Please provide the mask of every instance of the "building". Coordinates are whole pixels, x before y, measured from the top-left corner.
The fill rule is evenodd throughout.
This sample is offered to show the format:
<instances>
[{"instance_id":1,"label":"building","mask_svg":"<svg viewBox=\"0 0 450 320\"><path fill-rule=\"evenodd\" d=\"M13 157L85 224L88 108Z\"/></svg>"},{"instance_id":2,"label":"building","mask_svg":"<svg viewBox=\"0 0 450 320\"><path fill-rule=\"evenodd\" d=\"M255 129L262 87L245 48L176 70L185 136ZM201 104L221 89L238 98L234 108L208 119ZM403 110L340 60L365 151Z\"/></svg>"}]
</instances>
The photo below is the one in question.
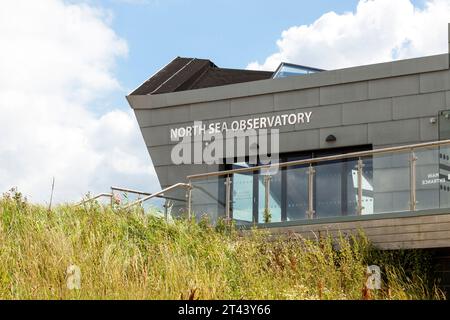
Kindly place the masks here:
<instances>
[{"instance_id":1,"label":"building","mask_svg":"<svg viewBox=\"0 0 450 320\"><path fill-rule=\"evenodd\" d=\"M162 188L184 181L192 184L191 209L197 216L204 213L214 220L226 216L243 226L257 224L271 227L274 232L295 231L307 237L322 232L350 231L362 227L375 244L386 249L409 248L442 248L441 261L449 261L450 231L450 80L449 57L448 53L432 56L328 71L284 63L275 72L223 69L208 60L177 57L126 97L135 113ZM207 130L211 127L220 132L240 123L262 129L262 118L266 129L279 129L279 159L281 163L298 161L284 167L270 177L240 159L224 157L224 164L174 164L172 157L173 147L179 143L172 136L196 136L194 122L200 120ZM252 146L249 142L245 150L248 161ZM239 169L222 175L213 173Z\"/></svg>"}]
</instances>

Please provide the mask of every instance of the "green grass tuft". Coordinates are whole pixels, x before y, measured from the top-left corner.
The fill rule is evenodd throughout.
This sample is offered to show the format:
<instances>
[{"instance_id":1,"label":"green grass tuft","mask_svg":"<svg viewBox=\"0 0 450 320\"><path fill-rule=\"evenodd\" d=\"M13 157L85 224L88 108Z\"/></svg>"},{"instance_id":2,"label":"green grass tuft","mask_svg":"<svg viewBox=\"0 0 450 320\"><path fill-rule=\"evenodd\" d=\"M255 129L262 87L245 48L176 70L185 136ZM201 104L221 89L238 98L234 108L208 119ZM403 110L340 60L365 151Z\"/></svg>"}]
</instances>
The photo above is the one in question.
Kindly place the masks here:
<instances>
[{"instance_id":1,"label":"green grass tuft","mask_svg":"<svg viewBox=\"0 0 450 320\"><path fill-rule=\"evenodd\" d=\"M42 206L29 204L15 193L0 198L0 299L368 299L440 299L444 297L436 287L430 271L428 257L421 253L376 251L362 234L356 237L341 237L335 240L328 237L313 242L293 237L275 239L264 231L254 230L244 237L232 227L213 228L205 220L198 224L184 220L167 223L162 219L138 210L130 211L113 210L95 203L85 206L60 205L50 211ZM383 273L383 285L381 290L370 292L364 289L367 264L379 264ZM74 263L81 269L81 289L72 291L67 288L66 269Z\"/></svg>"}]
</instances>

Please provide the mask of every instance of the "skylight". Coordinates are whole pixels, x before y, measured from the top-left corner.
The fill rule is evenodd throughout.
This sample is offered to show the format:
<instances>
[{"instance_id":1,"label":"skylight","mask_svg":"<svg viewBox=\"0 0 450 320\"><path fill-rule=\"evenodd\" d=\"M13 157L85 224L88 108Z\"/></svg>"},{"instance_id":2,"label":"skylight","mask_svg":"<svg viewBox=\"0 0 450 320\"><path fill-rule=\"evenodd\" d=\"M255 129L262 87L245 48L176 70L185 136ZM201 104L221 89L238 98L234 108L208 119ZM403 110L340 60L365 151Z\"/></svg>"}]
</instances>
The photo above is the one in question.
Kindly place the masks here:
<instances>
[{"instance_id":1,"label":"skylight","mask_svg":"<svg viewBox=\"0 0 450 320\"><path fill-rule=\"evenodd\" d=\"M288 63L282 62L272 76L272 78L281 78L293 76L305 75L318 72L324 71L325 70L305 66Z\"/></svg>"}]
</instances>

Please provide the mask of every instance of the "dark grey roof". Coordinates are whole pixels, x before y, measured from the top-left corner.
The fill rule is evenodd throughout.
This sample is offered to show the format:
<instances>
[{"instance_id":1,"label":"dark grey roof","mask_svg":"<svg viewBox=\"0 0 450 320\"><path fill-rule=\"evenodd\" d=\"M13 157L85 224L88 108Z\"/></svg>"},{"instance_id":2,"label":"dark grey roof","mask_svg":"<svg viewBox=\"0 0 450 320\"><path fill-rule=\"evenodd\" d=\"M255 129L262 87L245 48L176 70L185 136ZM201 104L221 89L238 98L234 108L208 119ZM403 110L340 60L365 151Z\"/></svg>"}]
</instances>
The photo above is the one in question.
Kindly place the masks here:
<instances>
[{"instance_id":1,"label":"dark grey roof","mask_svg":"<svg viewBox=\"0 0 450 320\"><path fill-rule=\"evenodd\" d=\"M129 95L139 95L156 94L173 92L204 88L266 79L271 78L273 72L245 70L237 69L232 69L218 68L211 60L192 58L187 58L177 57L171 62L136 89Z\"/></svg>"}]
</instances>

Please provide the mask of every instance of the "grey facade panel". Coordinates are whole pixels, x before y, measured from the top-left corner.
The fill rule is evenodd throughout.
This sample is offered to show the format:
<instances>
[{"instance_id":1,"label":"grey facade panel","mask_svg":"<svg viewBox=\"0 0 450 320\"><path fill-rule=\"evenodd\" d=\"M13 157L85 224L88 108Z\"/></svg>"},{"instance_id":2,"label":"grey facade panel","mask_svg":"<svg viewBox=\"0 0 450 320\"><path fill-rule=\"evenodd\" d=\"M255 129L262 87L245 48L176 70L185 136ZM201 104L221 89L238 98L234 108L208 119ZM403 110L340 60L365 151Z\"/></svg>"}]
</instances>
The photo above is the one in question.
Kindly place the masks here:
<instances>
[{"instance_id":1,"label":"grey facade panel","mask_svg":"<svg viewBox=\"0 0 450 320\"><path fill-rule=\"evenodd\" d=\"M419 94L419 75L411 75L407 76L381 79L369 81L369 98L372 99L392 97L413 94Z\"/></svg>"},{"instance_id":2,"label":"grey facade panel","mask_svg":"<svg viewBox=\"0 0 450 320\"><path fill-rule=\"evenodd\" d=\"M408 120L402 120L386 122L372 123L368 123L368 135L369 143L376 145L395 144L420 142L419 129L419 119L410 119Z\"/></svg>"},{"instance_id":3,"label":"grey facade panel","mask_svg":"<svg viewBox=\"0 0 450 320\"><path fill-rule=\"evenodd\" d=\"M447 69L443 71L433 72L428 73L420 74L420 92L423 93L450 90L450 73Z\"/></svg>"},{"instance_id":4,"label":"grey facade panel","mask_svg":"<svg viewBox=\"0 0 450 320\"><path fill-rule=\"evenodd\" d=\"M447 108L450 108L450 91L446 91L446 104Z\"/></svg>"},{"instance_id":5,"label":"grey facade panel","mask_svg":"<svg viewBox=\"0 0 450 320\"><path fill-rule=\"evenodd\" d=\"M376 64L364 66L360 66L343 69L339 70L339 79L341 83L356 82L368 80L368 78L375 79L388 77L392 75L392 63L379 63L381 64Z\"/></svg>"},{"instance_id":6,"label":"grey facade panel","mask_svg":"<svg viewBox=\"0 0 450 320\"><path fill-rule=\"evenodd\" d=\"M332 148L346 146L351 146L368 144L368 128L366 124L360 124L362 125L345 126L330 128L320 128L320 148ZM335 142L327 142L326 139L328 135L333 135L337 138Z\"/></svg>"},{"instance_id":7,"label":"grey facade panel","mask_svg":"<svg viewBox=\"0 0 450 320\"><path fill-rule=\"evenodd\" d=\"M431 123L431 118L433 117L427 117L425 118L421 118L420 121L420 140L423 142L430 141L434 141L439 139L438 130L438 126L437 122L435 123Z\"/></svg>"},{"instance_id":8,"label":"grey facade panel","mask_svg":"<svg viewBox=\"0 0 450 320\"><path fill-rule=\"evenodd\" d=\"M255 96L243 98L239 98L231 100L230 112L232 116L246 115L264 112L274 111L274 99L273 95L262 95L260 96Z\"/></svg>"},{"instance_id":9,"label":"grey facade panel","mask_svg":"<svg viewBox=\"0 0 450 320\"><path fill-rule=\"evenodd\" d=\"M164 188L172 184L174 184L168 179L169 166L155 166L154 168L156 173L161 187Z\"/></svg>"},{"instance_id":10,"label":"grey facade panel","mask_svg":"<svg viewBox=\"0 0 450 320\"><path fill-rule=\"evenodd\" d=\"M275 94L274 97L275 110L285 110L292 109L300 107L304 107L319 106L319 91L318 87L313 89L309 89L294 91L279 93Z\"/></svg>"},{"instance_id":11,"label":"grey facade panel","mask_svg":"<svg viewBox=\"0 0 450 320\"><path fill-rule=\"evenodd\" d=\"M190 121L191 117L190 116L190 105L185 105L183 106L176 106L170 109L164 108L149 110L150 124L156 126L160 125L164 125L176 123L181 123Z\"/></svg>"},{"instance_id":12,"label":"grey facade panel","mask_svg":"<svg viewBox=\"0 0 450 320\"><path fill-rule=\"evenodd\" d=\"M156 166L170 165L173 164L171 158L172 146L168 145L163 145L161 146L147 147L149 153L151 157L153 165Z\"/></svg>"},{"instance_id":13,"label":"grey facade panel","mask_svg":"<svg viewBox=\"0 0 450 320\"><path fill-rule=\"evenodd\" d=\"M168 179L173 183L181 182L185 181L186 177L189 175L193 174L194 172L192 169L193 165L176 165L178 166L172 165L174 166L168 166ZM201 174L201 171L197 172Z\"/></svg>"},{"instance_id":14,"label":"grey facade panel","mask_svg":"<svg viewBox=\"0 0 450 320\"><path fill-rule=\"evenodd\" d=\"M193 121L206 120L210 119L225 118L231 115L230 111L230 107L231 103L230 100L220 100L222 101L206 102L207 103L191 104L190 107L190 120Z\"/></svg>"},{"instance_id":15,"label":"grey facade panel","mask_svg":"<svg viewBox=\"0 0 450 320\"><path fill-rule=\"evenodd\" d=\"M357 82L359 83L338 84L338 85L322 87L320 89L320 104L323 105L340 103L358 101L368 99L368 82Z\"/></svg>"},{"instance_id":16,"label":"grey facade panel","mask_svg":"<svg viewBox=\"0 0 450 320\"><path fill-rule=\"evenodd\" d=\"M129 95L128 97L127 95L127 100L134 110L135 109L145 109L152 108L153 104L153 101L154 97L152 96L146 95L142 96L138 95Z\"/></svg>"},{"instance_id":17,"label":"grey facade panel","mask_svg":"<svg viewBox=\"0 0 450 320\"><path fill-rule=\"evenodd\" d=\"M156 146L167 145L169 144L169 140L170 132L169 126L155 126L153 127L141 127L141 131L144 139L148 147Z\"/></svg>"},{"instance_id":18,"label":"grey facade panel","mask_svg":"<svg viewBox=\"0 0 450 320\"><path fill-rule=\"evenodd\" d=\"M300 133L298 132L289 132L280 134L280 153L281 153L312 150L320 148L320 134L318 129L311 130L305 130Z\"/></svg>"},{"instance_id":19,"label":"grey facade panel","mask_svg":"<svg viewBox=\"0 0 450 320\"><path fill-rule=\"evenodd\" d=\"M336 105L331 105L316 107L302 109L298 109L294 112L312 112L311 119L310 123L300 124L296 124L295 129L299 131L302 130L307 130L317 128L333 127L342 125L342 107L341 103Z\"/></svg>"},{"instance_id":20,"label":"grey facade panel","mask_svg":"<svg viewBox=\"0 0 450 320\"><path fill-rule=\"evenodd\" d=\"M449 54L439 54L437 55L401 60L391 62L392 73L391 76L397 76L401 75L423 73L441 70L445 70L449 68Z\"/></svg>"},{"instance_id":21,"label":"grey facade panel","mask_svg":"<svg viewBox=\"0 0 450 320\"><path fill-rule=\"evenodd\" d=\"M151 126L151 119L150 114L151 114L148 109L133 109L134 113L139 125L139 127L147 127Z\"/></svg>"},{"instance_id":22,"label":"grey facade panel","mask_svg":"<svg viewBox=\"0 0 450 320\"><path fill-rule=\"evenodd\" d=\"M363 101L359 102L347 103L343 105L343 125L347 125L373 122L388 121L392 119L392 101L391 97L386 99L380 99Z\"/></svg>"},{"instance_id":23,"label":"grey facade panel","mask_svg":"<svg viewBox=\"0 0 450 320\"><path fill-rule=\"evenodd\" d=\"M441 110L446 109L446 100L444 92L438 92L434 93L429 93L425 94L400 97L393 98L393 119L403 119L427 116L435 116Z\"/></svg>"}]
</instances>

